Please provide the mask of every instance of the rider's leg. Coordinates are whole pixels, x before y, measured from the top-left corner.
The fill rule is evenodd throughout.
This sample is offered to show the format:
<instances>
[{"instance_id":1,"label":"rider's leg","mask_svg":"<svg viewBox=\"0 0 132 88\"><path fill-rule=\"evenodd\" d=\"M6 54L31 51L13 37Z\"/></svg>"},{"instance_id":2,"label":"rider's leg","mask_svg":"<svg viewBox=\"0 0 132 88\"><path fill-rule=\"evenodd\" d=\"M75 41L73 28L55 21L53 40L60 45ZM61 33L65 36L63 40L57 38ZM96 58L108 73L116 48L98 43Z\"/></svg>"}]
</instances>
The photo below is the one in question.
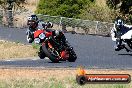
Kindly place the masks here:
<instances>
[{"instance_id":1,"label":"rider's leg","mask_svg":"<svg viewBox=\"0 0 132 88\"><path fill-rule=\"evenodd\" d=\"M123 40L119 39L116 41L115 51L119 51L124 48L124 44L123 46L122 41Z\"/></svg>"}]
</instances>

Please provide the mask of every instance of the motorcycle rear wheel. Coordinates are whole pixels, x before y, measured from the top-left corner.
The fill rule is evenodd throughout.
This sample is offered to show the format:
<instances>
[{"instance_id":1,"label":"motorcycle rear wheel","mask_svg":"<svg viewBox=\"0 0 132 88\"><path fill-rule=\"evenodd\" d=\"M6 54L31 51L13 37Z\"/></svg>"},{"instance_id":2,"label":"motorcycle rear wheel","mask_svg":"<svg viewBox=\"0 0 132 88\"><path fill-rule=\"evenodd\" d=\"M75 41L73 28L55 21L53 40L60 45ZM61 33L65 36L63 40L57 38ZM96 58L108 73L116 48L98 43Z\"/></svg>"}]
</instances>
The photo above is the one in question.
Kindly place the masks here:
<instances>
[{"instance_id":1,"label":"motorcycle rear wheel","mask_svg":"<svg viewBox=\"0 0 132 88\"><path fill-rule=\"evenodd\" d=\"M77 58L77 57L74 50L72 49L71 48L68 60L70 62L75 62Z\"/></svg>"}]
</instances>

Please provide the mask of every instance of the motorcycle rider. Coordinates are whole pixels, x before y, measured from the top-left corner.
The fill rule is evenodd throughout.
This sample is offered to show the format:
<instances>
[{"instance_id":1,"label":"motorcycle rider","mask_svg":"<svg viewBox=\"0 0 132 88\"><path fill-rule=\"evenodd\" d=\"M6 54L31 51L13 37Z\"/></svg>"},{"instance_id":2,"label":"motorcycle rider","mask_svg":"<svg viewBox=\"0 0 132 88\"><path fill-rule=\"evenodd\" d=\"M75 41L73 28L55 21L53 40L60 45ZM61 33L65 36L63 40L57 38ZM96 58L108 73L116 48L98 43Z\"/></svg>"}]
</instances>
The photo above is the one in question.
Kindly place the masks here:
<instances>
[{"instance_id":1,"label":"motorcycle rider","mask_svg":"<svg viewBox=\"0 0 132 88\"><path fill-rule=\"evenodd\" d=\"M120 18L118 17L115 22L114 25L114 26L111 31L112 40L116 42L115 49L115 51L120 51L120 50L125 48L124 44L122 44L122 41L121 36L125 34L130 30L131 30L131 27L128 25L124 24L124 21Z\"/></svg>"},{"instance_id":2,"label":"motorcycle rider","mask_svg":"<svg viewBox=\"0 0 132 88\"><path fill-rule=\"evenodd\" d=\"M32 15L28 17L27 24L29 27L27 31L27 41L30 43L32 43L34 39L33 33L35 33L33 32L39 29L43 29L47 30L47 28L52 28L53 26L54 25L50 22L43 22L42 20L38 20L38 17L36 15Z\"/></svg>"}]
</instances>

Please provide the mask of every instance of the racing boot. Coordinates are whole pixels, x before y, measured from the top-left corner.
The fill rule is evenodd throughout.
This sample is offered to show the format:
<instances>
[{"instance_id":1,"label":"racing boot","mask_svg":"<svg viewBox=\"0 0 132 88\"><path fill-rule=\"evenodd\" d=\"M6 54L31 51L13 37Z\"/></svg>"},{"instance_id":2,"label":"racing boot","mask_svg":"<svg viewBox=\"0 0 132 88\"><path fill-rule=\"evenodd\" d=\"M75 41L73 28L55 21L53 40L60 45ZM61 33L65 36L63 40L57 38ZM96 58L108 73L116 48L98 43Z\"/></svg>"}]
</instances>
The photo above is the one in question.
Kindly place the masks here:
<instances>
[{"instance_id":1,"label":"racing boot","mask_svg":"<svg viewBox=\"0 0 132 88\"><path fill-rule=\"evenodd\" d=\"M115 47L115 51L120 51L120 50L125 48L125 46L123 45L119 45Z\"/></svg>"}]
</instances>

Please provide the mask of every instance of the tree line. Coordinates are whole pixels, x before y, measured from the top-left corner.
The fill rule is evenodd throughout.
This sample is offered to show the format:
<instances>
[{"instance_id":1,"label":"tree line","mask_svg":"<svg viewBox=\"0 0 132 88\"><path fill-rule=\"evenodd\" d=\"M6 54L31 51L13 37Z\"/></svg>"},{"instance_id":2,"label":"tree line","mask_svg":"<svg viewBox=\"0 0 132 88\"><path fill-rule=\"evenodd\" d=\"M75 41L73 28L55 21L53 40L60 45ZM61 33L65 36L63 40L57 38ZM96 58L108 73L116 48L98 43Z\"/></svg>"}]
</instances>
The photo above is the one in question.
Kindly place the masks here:
<instances>
[{"instance_id":1,"label":"tree line","mask_svg":"<svg viewBox=\"0 0 132 88\"><path fill-rule=\"evenodd\" d=\"M15 8L20 6L21 4L26 2L26 0L0 0L0 5L1 9L7 10L8 8L9 10L9 5L10 3L13 7L11 8Z\"/></svg>"},{"instance_id":2,"label":"tree line","mask_svg":"<svg viewBox=\"0 0 132 88\"><path fill-rule=\"evenodd\" d=\"M40 0L38 5L37 8L36 13L48 15L60 16L72 18L76 18L87 19L94 20L109 21L108 17L112 20L118 15L123 16L123 17L128 16L128 17L131 22L132 16L132 0L106 0L106 3L108 7L99 7L95 5L95 1L97 0ZM12 5L13 7L11 8L18 9L16 8L21 7L20 5L27 2L26 1L26 0L0 0L0 6L1 8L6 10L9 9L9 3L12 1L13 1ZM108 9L108 8L110 9L110 11L104 11ZM106 16L107 14L108 16ZM90 17L87 17L88 16Z\"/></svg>"},{"instance_id":3,"label":"tree line","mask_svg":"<svg viewBox=\"0 0 132 88\"><path fill-rule=\"evenodd\" d=\"M68 17L73 18L71 17L78 18L94 20L109 21L108 17L111 18L112 18L111 21L116 18L117 15L124 16L125 18L126 14L131 20L132 14L131 16L132 12L132 0L106 0L106 3L108 7L101 8L95 5L95 1L97 0L40 0L39 5L38 5L36 13L44 14L49 15L61 16ZM107 10L109 8L111 10L108 12L103 10ZM105 16L105 15L109 15L110 16ZM88 16L90 17L86 17L86 15Z\"/></svg>"}]
</instances>

